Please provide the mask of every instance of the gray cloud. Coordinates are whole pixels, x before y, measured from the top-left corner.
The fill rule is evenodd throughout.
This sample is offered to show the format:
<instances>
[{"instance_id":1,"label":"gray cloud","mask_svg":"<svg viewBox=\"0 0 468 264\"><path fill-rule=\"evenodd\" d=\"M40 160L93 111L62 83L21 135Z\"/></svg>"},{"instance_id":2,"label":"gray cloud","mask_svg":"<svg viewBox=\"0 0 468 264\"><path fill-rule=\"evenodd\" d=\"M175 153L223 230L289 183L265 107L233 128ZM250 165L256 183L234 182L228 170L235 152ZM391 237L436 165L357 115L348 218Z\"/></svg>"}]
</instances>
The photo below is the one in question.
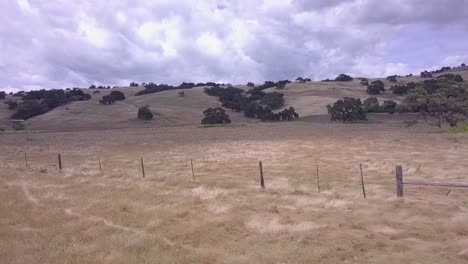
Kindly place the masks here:
<instances>
[{"instance_id":1,"label":"gray cloud","mask_svg":"<svg viewBox=\"0 0 468 264\"><path fill-rule=\"evenodd\" d=\"M88 86L92 83L110 85L122 85L132 81L150 81L175 84L184 81L217 81L239 83L250 81L259 82L304 76L316 79L330 78L342 72L364 76L377 76L415 72L427 68L440 67L449 62L457 64L468 58L468 50L458 43L468 43L468 0L430 1L415 0L385 1L358 0L308 1L301 0L291 1L254 0L244 1L184 1L180 0L138 1L125 0L115 1L64 1L19 0L0 2L0 49L0 67L1 89L7 90Z\"/></svg>"}]
</instances>

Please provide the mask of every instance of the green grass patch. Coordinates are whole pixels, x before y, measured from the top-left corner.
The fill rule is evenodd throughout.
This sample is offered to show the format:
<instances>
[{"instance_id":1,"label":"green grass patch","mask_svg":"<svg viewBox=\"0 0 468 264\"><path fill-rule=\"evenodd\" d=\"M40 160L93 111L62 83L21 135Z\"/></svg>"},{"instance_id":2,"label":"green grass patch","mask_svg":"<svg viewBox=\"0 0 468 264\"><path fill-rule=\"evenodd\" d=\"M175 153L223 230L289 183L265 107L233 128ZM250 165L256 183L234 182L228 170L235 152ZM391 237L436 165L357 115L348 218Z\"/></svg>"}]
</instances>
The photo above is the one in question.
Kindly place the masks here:
<instances>
[{"instance_id":1,"label":"green grass patch","mask_svg":"<svg viewBox=\"0 0 468 264\"><path fill-rule=\"evenodd\" d=\"M204 128L221 127L233 127L231 128L238 127L246 127L248 126L247 123L241 123L237 124L203 124L197 127L200 128Z\"/></svg>"},{"instance_id":2,"label":"green grass patch","mask_svg":"<svg viewBox=\"0 0 468 264\"><path fill-rule=\"evenodd\" d=\"M464 125L459 125L455 127L451 128L450 129L450 133L468 133L468 124L462 124Z\"/></svg>"}]
</instances>

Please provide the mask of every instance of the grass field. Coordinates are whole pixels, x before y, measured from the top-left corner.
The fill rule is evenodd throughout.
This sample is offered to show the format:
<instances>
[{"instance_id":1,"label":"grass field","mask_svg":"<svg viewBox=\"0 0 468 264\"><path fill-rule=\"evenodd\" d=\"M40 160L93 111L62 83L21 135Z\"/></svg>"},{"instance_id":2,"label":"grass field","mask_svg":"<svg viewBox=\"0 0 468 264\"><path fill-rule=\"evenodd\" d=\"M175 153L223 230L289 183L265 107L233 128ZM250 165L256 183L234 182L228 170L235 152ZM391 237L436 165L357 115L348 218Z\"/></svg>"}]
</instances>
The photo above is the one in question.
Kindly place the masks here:
<instances>
[{"instance_id":1,"label":"grass field","mask_svg":"<svg viewBox=\"0 0 468 264\"><path fill-rule=\"evenodd\" d=\"M4 134L0 136L1 153L0 188L0 263L302 263L466 263L468 259L468 189L451 189L430 187L405 187L405 199L397 199L395 193L395 165L402 164L405 178L432 181L467 182L468 138L465 134L442 133L430 127L418 125L406 130L400 122L391 122L345 125L299 121L289 123L267 124L249 124L241 126L201 128L190 126L127 130ZM266 189L262 191L259 185L258 160L263 161ZM368 199L362 197L359 167L362 163ZM57 153L62 155L64 169L60 172L57 167ZM317 192L316 163L319 167L321 193ZM142 178L140 157L144 158L146 178ZM195 181L191 177L190 158L194 163ZM101 159L103 174L99 172L98 155ZM27 153L28 167L25 167L24 153Z\"/></svg>"}]
</instances>

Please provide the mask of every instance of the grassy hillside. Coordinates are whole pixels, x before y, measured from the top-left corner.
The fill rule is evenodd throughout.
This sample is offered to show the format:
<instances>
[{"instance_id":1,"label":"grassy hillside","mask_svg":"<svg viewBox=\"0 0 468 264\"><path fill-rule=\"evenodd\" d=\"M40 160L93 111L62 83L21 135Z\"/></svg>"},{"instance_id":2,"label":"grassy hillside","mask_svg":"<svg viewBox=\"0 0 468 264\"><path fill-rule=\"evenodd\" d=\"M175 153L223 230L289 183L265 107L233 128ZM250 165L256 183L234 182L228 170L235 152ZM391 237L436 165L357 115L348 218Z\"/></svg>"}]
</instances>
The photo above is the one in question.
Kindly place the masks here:
<instances>
[{"instance_id":1,"label":"grassy hillside","mask_svg":"<svg viewBox=\"0 0 468 264\"><path fill-rule=\"evenodd\" d=\"M220 106L220 102L214 97L208 96L203 91L205 87L200 87L184 90L186 96L182 97L178 94L181 90L172 90L139 96L133 96L144 87L121 87L114 89L124 92L126 100L118 102L112 105L103 105L98 102L104 95L109 94L111 90L92 90L84 89L84 91L91 94L94 99L87 101L73 102L56 108L45 114L31 119L26 122L27 127L32 130L58 130L63 131L101 129L113 129L135 127L159 127L193 125L198 125L203 116L202 111L209 107ZM270 88L265 91L277 91L285 94L285 107L293 106L302 118L327 114L326 105L346 96L365 99L370 96L365 92L366 87L361 85L359 79L348 82L314 82L302 83L292 82L283 89ZM155 116L153 121L142 121L137 119L137 111L139 106L149 105ZM2 101L0 107L0 127L9 127L10 123L9 118L12 113ZM394 83L381 79L385 84L386 92L378 97L379 101L391 99L400 102L403 97L393 95L388 90ZM234 123L249 122L258 122L257 120L246 118L240 113L226 110ZM398 83L416 82L424 80L415 76L398 78ZM451 73L461 74L464 79L468 81L468 71L451 71ZM237 86L246 90L247 86ZM93 95L94 91L101 92ZM443 74L434 74L434 77Z\"/></svg>"}]
</instances>

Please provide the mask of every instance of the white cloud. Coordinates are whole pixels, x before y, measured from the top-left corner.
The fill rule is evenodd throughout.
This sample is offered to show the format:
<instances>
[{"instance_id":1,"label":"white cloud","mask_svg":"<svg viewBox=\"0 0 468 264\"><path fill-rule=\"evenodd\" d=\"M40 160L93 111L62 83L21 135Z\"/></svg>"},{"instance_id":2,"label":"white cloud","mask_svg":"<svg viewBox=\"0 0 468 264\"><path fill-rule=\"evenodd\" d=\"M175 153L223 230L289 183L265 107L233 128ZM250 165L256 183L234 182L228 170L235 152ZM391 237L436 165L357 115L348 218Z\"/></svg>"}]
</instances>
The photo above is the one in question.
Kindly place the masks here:
<instances>
[{"instance_id":1,"label":"white cloud","mask_svg":"<svg viewBox=\"0 0 468 264\"><path fill-rule=\"evenodd\" d=\"M5 89L24 89L33 87L56 88L87 86L91 83L114 85L125 84L128 80L147 81L176 84L185 81L219 81L235 83L258 82L305 76L317 79L332 78L340 72L366 76L377 76L415 72L426 68L458 65L462 62L468 62L468 52L463 44L468 42L468 7L468 0L447 0L442 4L436 1L414 0L401 1L341 0L308 1L304 0L252 0L238 1L216 0L190 1L179 0L137 1L61 1L20 0L0 2L0 78Z\"/></svg>"}]
</instances>

